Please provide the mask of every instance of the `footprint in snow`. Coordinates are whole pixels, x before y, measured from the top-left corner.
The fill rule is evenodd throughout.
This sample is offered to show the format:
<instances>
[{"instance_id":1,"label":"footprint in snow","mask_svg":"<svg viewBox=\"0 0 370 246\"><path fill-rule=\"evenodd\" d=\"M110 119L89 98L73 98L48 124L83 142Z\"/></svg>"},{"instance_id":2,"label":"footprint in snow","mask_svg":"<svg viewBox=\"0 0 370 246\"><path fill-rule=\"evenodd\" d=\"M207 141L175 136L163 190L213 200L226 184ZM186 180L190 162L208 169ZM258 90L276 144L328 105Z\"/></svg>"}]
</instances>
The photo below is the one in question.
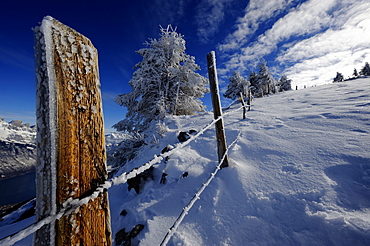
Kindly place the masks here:
<instances>
[{"instance_id":1,"label":"footprint in snow","mask_svg":"<svg viewBox=\"0 0 370 246\"><path fill-rule=\"evenodd\" d=\"M295 174L295 175L301 172L301 170L293 166L287 165L288 166L283 166L281 169L282 172L288 173Z\"/></svg>"}]
</instances>

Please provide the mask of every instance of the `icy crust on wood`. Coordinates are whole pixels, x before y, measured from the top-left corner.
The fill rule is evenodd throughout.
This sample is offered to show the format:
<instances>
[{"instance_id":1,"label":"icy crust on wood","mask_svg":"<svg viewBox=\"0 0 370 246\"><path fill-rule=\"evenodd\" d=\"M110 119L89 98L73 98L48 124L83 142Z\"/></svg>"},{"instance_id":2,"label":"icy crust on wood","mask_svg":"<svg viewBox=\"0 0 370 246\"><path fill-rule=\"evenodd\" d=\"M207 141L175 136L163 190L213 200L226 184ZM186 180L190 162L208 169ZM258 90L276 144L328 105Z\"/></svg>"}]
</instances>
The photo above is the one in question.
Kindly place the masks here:
<instances>
[{"instance_id":1,"label":"icy crust on wood","mask_svg":"<svg viewBox=\"0 0 370 246\"><path fill-rule=\"evenodd\" d=\"M208 69L209 79L213 81L213 83L210 83L210 87L212 92L211 95L216 97L216 100L212 100L213 108L214 110L218 108L222 109L221 108L221 104L219 95L218 76L216 66L216 58L215 51L211 51L207 56L208 65ZM218 115L215 114L214 118L217 119Z\"/></svg>"},{"instance_id":2,"label":"icy crust on wood","mask_svg":"<svg viewBox=\"0 0 370 246\"><path fill-rule=\"evenodd\" d=\"M89 39L51 17L45 17L40 27L35 28L36 47L37 105L37 113L38 135L37 140L39 153L38 162L38 178L37 211L38 219L54 214L63 208L63 204L68 200L89 196L95 189L107 179L105 144L98 65L97 51ZM106 237L91 229L83 232L79 229L81 224L95 216L100 215L99 206L88 205L72 215L64 217L57 221L55 227L63 236L56 239L58 245L75 244L76 238L68 237L69 233L79 234L88 232L92 235L84 235L84 244L91 245L97 242L101 245L109 245L111 242L102 242ZM108 235L110 230L108 221L104 218L109 217L109 206L101 201L107 212L93 220L100 225L104 225L107 230L103 232ZM50 233L50 241L54 240L55 236L51 224ZM74 223L66 223L71 220Z\"/></svg>"},{"instance_id":3,"label":"icy crust on wood","mask_svg":"<svg viewBox=\"0 0 370 246\"><path fill-rule=\"evenodd\" d=\"M56 122L56 117L55 100L56 102L55 78L53 62L53 57L51 35L51 23L45 20L42 26L34 28L35 36L35 68L37 84L36 91L36 98L37 136L36 140L37 146L37 177L36 179L37 189L36 209L37 221L56 214L56 152L55 148L56 144L56 127L53 122ZM54 244L53 236L49 237L49 233L50 229L54 228L54 223L43 226L43 229L37 232L39 238L49 238L47 243Z\"/></svg>"}]
</instances>

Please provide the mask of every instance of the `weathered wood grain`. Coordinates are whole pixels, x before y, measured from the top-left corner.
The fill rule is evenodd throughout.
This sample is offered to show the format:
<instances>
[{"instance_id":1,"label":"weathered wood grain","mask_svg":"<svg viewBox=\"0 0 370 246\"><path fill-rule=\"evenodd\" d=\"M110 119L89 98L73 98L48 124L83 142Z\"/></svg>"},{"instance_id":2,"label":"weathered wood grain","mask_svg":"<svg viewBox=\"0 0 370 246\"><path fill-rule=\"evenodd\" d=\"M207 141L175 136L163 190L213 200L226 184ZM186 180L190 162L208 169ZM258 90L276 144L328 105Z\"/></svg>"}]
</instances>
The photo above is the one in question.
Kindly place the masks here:
<instances>
[{"instance_id":1,"label":"weathered wood grain","mask_svg":"<svg viewBox=\"0 0 370 246\"><path fill-rule=\"evenodd\" d=\"M214 119L218 119L222 114L219 92L217 73L216 67L216 63L215 52L213 51L207 55L208 71L212 101L214 115ZM226 142L226 138L224 128L223 119L221 119L216 122L215 126L216 130L216 137L217 141L218 157L219 161L221 161L227 149ZM221 166L222 167L228 167L228 157L227 154Z\"/></svg>"},{"instance_id":2,"label":"weathered wood grain","mask_svg":"<svg viewBox=\"0 0 370 246\"><path fill-rule=\"evenodd\" d=\"M56 191L46 191L46 187L41 187L37 190L43 194L37 195L37 199L44 199L48 201L38 201L39 219L48 216L48 212L56 213L62 209L66 202L72 199L83 198L91 195L107 178L103 115L98 66L98 58L97 51L90 41L81 34L50 17L46 17L43 22L36 37L36 45L45 46L40 48L34 47L40 54L36 55L38 67L46 67L46 71L36 68L38 74L38 91L39 101L48 100L48 103L42 102L38 103L38 120L42 125L38 126L38 137L42 143L43 138L54 136L54 141L47 143L53 145L50 151L41 150L49 146L40 145L39 170L42 177L38 177L38 183L50 183L48 188ZM111 245L109 209L107 192L105 191L87 204L82 206L69 216L64 216L55 223L55 228L47 228L40 232L43 238L50 233L50 239L45 241L56 245ZM35 238L35 245L50 245L47 243L36 243L44 240ZM53 209L39 208L43 205L56 207ZM49 152L54 156L50 158L44 155ZM52 170L43 173L43 169ZM45 163L52 166L46 168ZM42 158L50 160L45 162ZM45 193L50 193L49 198Z\"/></svg>"}]
</instances>

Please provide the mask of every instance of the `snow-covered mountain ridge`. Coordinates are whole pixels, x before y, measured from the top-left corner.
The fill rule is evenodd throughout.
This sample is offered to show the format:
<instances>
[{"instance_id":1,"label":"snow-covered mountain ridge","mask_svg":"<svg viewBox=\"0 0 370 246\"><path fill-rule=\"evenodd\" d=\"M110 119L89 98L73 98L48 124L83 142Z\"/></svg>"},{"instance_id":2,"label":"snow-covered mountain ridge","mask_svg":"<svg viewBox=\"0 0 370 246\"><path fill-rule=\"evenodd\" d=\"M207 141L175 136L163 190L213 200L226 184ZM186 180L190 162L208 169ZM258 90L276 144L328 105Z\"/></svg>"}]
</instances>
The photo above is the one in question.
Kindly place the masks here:
<instances>
[{"instance_id":1,"label":"snow-covered mountain ridge","mask_svg":"<svg viewBox=\"0 0 370 246\"><path fill-rule=\"evenodd\" d=\"M16 120L6 123L1 117L0 119L0 179L7 178L29 172L34 170L35 167L36 151L35 141L36 131L35 127L28 124L23 124L22 121Z\"/></svg>"},{"instance_id":2,"label":"snow-covered mountain ridge","mask_svg":"<svg viewBox=\"0 0 370 246\"><path fill-rule=\"evenodd\" d=\"M242 110L232 112L240 105L234 105L225 111L224 124L228 145L237 138L237 142L229 150L230 166L220 170L187 214L167 245L370 245L370 154L369 150L370 136L370 79L366 78L294 91L290 91L254 100L251 111L247 113L247 119L242 120ZM185 147L176 149L167 160L154 165L153 179L142 185L140 194L128 189L128 184L113 185L109 190L113 239L121 244L131 241L132 245L159 245L177 218L218 164L216 150L215 131L213 126ZM144 146L139 155L120 169L116 175L142 165L157 155L169 144L176 147L178 141L176 137L180 131L201 130L214 119L212 112L199 115L166 118L169 130L158 143ZM15 232L32 221L32 217L25 221L0 227L0 238ZM134 229L141 228L136 237L128 239L124 236ZM31 235L14 245L29 245L33 241Z\"/></svg>"},{"instance_id":3,"label":"snow-covered mountain ridge","mask_svg":"<svg viewBox=\"0 0 370 246\"><path fill-rule=\"evenodd\" d=\"M5 141L13 142L15 143L28 144L33 143L35 140L36 130L35 126L30 126L29 122L25 124L23 122L18 120L14 120L10 122L9 123L5 122L3 118L0 118L0 140Z\"/></svg>"}]
</instances>

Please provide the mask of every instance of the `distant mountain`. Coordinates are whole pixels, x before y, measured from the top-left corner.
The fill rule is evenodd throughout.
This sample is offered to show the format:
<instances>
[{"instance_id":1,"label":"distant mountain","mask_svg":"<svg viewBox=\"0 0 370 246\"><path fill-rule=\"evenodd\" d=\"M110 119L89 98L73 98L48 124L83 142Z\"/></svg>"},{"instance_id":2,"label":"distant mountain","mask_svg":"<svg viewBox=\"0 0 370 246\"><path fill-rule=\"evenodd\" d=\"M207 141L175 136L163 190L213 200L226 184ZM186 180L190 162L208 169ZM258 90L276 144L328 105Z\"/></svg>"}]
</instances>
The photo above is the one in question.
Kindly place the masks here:
<instances>
[{"instance_id":1,"label":"distant mountain","mask_svg":"<svg viewBox=\"0 0 370 246\"><path fill-rule=\"evenodd\" d=\"M24 124L21 120L14 120L8 123L4 121L4 119L0 118L0 179L5 179L22 174L30 172L35 170L36 158L36 147L35 143L36 131L36 127L32 126L28 123Z\"/></svg>"},{"instance_id":2,"label":"distant mountain","mask_svg":"<svg viewBox=\"0 0 370 246\"><path fill-rule=\"evenodd\" d=\"M8 123L2 118L0 118L0 180L9 178L34 171L36 164L36 126L31 126L28 122L26 124L19 120L14 120ZM106 143L108 152L113 148L125 139L125 135L121 133L113 133L106 135Z\"/></svg>"}]
</instances>

